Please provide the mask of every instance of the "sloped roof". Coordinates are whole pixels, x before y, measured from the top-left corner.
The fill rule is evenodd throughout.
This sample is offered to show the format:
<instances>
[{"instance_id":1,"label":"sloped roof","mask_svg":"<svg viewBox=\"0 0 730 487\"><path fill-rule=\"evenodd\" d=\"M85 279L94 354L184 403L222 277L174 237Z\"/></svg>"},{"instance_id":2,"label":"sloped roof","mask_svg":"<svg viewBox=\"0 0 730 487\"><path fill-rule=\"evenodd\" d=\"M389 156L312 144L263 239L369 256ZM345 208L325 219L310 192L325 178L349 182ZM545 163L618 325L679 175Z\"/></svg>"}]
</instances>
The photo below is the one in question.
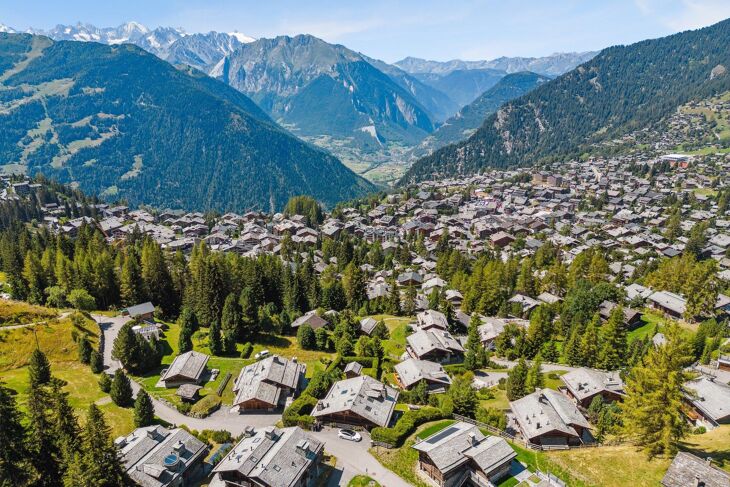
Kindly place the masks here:
<instances>
[{"instance_id":1,"label":"sloped roof","mask_svg":"<svg viewBox=\"0 0 730 487\"><path fill-rule=\"evenodd\" d=\"M402 384L407 388L423 379L448 385L451 385L451 380L441 364L429 361L410 358L400 363L395 366L395 370L399 377Z\"/></svg>"},{"instance_id":2,"label":"sloped roof","mask_svg":"<svg viewBox=\"0 0 730 487\"><path fill-rule=\"evenodd\" d=\"M561 376L561 379L576 398L581 401L587 398L603 392L610 392L620 394L624 394L624 384L620 376L618 371L608 372L587 368L579 368Z\"/></svg>"},{"instance_id":3,"label":"sloped roof","mask_svg":"<svg viewBox=\"0 0 730 487\"><path fill-rule=\"evenodd\" d=\"M236 394L234 406L250 400L257 399L272 405L278 404L283 387L295 390L304 371L304 365L279 356L275 355L246 366L240 372L233 389Z\"/></svg>"},{"instance_id":4,"label":"sloped roof","mask_svg":"<svg viewBox=\"0 0 730 487\"><path fill-rule=\"evenodd\" d=\"M349 411L379 426L387 426L390 421L398 396L398 390L386 385L369 376L359 376L349 379L341 380L334 384L324 399L319 400L312 413L315 418L341 412Z\"/></svg>"},{"instance_id":5,"label":"sloped roof","mask_svg":"<svg viewBox=\"0 0 730 487\"><path fill-rule=\"evenodd\" d=\"M183 378L197 381L201 376L207 364L209 357L208 355L194 351L190 351L177 356L167 370L160 380L164 381L176 378Z\"/></svg>"},{"instance_id":6,"label":"sloped roof","mask_svg":"<svg viewBox=\"0 0 730 487\"><path fill-rule=\"evenodd\" d=\"M580 437L574 426L578 426L590 429L590 425L571 400L559 392L549 389L542 389L510 403L510 406L525 436L530 440L553 431L559 431L572 436Z\"/></svg>"},{"instance_id":7,"label":"sloped roof","mask_svg":"<svg viewBox=\"0 0 730 487\"><path fill-rule=\"evenodd\" d=\"M214 469L215 473L236 472L249 479L257 479L257 484L282 486L286 487L299 484L301 478L316 460L318 455L324 447L324 443L309 435L298 427L293 427L280 429L273 427L266 427L242 439L223 459Z\"/></svg>"},{"instance_id":8,"label":"sloped roof","mask_svg":"<svg viewBox=\"0 0 730 487\"><path fill-rule=\"evenodd\" d=\"M711 465L705 460L689 453L685 452L679 452L675 457L662 480L662 485L666 487L686 487L696 485L697 479L706 487L726 487L730 486L730 474Z\"/></svg>"}]
</instances>

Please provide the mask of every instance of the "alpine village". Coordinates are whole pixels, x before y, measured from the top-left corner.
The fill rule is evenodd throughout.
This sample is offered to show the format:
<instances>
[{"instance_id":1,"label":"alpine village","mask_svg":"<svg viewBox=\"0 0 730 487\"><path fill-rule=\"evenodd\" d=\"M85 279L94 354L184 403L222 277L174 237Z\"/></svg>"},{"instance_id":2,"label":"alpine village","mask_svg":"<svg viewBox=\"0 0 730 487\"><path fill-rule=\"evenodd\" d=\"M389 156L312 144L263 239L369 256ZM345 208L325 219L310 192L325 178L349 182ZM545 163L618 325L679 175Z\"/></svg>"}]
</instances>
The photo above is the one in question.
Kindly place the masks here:
<instances>
[{"instance_id":1,"label":"alpine village","mask_svg":"<svg viewBox=\"0 0 730 487\"><path fill-rule=\"evenodd\" d=\"M527 58L439 62L410 57L391 64L307 34L256 39L236 32L200 34L130 22L111 29L81 23L46 29L0 29L0 486L79 487L403 487L600 487L604 486L729 487L730 478L730 19L701 28L596 51Z\"/></svg>"}]
</instances>

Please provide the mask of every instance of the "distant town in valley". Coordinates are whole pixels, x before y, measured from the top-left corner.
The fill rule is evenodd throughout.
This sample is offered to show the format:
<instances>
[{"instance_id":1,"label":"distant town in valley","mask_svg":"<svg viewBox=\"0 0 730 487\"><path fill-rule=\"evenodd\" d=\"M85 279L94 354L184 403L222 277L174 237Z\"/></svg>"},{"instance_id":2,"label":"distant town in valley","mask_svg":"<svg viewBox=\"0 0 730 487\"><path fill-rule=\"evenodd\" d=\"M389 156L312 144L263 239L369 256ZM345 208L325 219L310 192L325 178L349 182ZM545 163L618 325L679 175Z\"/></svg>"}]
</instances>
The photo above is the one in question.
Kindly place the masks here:
<instances>
[{"instance_id":1,"label":"distant town in valley","mask_svg":"<svg viewBox=\"0 0 730 487\"><path fill-rule=\"evenodd\" d=\"M0 26L0 486L81 487L605 487L730 487L730 73L730 19L702 28L633 44L540 57L440 62L408 57L392 65L308 35L256 39L237 32L199 34L131 22L112 29L81 24L23 31Z\"/></svg>"}]
</instances>

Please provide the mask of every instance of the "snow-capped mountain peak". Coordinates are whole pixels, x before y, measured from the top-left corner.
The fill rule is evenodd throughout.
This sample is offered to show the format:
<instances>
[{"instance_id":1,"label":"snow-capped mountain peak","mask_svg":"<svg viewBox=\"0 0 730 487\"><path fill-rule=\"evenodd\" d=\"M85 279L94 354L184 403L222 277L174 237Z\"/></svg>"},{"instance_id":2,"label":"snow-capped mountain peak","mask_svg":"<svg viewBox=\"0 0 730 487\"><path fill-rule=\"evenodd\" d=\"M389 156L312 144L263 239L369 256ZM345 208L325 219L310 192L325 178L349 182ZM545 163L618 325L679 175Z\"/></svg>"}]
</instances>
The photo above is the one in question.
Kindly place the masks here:
<instances>
[{"instance_id":1,"label":"snow-capped mountain peak","mask_svg":"<svg viewBox=\"0 0 730 487\"><path fill-rule=\"evenodd\" d=\"M6 25L2 24L0 24L0 33L15 33L16 31L10 27Z\"/></svg>"},{"instance_id":2,"label":"snow-capped mountain peak","mask_svg":"<svg viewBox=\"0 0 730 487\"><path fill-rule=\"evenodd\" d=\"M237 39L239 42L244 44L254 42L256 39L246 35L237 31L233 31L235 32L229 32L228 35L233 37Z\"/></svg>"}]
</instances>

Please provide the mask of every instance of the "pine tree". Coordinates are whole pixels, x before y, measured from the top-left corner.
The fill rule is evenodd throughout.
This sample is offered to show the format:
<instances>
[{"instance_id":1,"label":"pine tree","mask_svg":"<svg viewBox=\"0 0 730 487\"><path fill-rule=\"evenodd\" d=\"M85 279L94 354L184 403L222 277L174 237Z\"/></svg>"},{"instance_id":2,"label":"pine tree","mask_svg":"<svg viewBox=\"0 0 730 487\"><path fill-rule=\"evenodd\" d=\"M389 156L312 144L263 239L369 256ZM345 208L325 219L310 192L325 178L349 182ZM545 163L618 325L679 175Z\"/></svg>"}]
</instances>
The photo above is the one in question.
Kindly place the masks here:
<instances>
[{"instance_id":1,"label":"pine tree","mask_svg":"<svg viewBox=\"0 0 730 487\"><path fill-rule=\"evenodd\" d=\"M222 352L225 354L232 354L236 353L236 339L242 336L242 319L237 297L232 293L226 297L223 309L222 316Z\"/></svg>"},{"instance_id":2,"label":"pine tree","mask_svg":"<svg viewBox=\"0 0 730 487\"><path fill-rule=\"evenodd\" d=\"M113 402L120 407L130 407L133 403L133 396L130 379L125 374L122 369L117 369L114 374L111 386L110 393Z\"/></svg>"},{"instance_id":3,"label":"pine tree","mask_svg":"<svg viewBox=\"0 0 730 487\"><path fill-rule=\"evenodd\" d=\"M623 430L627 437L644 449L650 458L659 455L672 455L676 452L679 441L686 435L688 428L683 411L684 398L683 385L691 376L684 368L693 361L691 345L684 340L678 325L670 324L665 330L666 344L659 347L651 347L643 362L631 370L626 381L626 397L622 408Z\"/></svg>"},{"instance_id":4,"label":"pine tree","mask_svg":"<svg viewBox=\"0 0 730 487\"><path fill-rule=\"evenodd\" d=\"M31 387L37 387L46 384L50 381L51 377L50 365L46 356L40 349L36 348L32 353L29 362L28 369Z\"/></svg>"},{"instance_id":5,"label":"pine tree","mask_svg":"<svg viewBox=\"0 0 730 487\"><path fill-rule=\"evenodd\" d=\"M12 485L24 485L32 468L30 461L30 454L26 440L26 432L22 422L22 416L14 398L12 391L0 383L0 485L8 487Z\"/></svg>"},{"instance_id":6,"label":"pine tree","mask_svg":"<svg viewBox=\"0 0 730 487\"><path fill-rule=\"evenodd\" d=\"M162 312L165 316L171 316L176 312L177 304L176 295L174 291L172 279L161 248L155 241L150 238L146 238L142 247L141 260L141 277L145 287L148 290L149 298L153 303L161 308Z\"/></svg>"},{"instance_id":7,"label":"pine tree","mask_svg":"<svg viewBox=\"0 0 730 487\"><path fill-rule=\"evenodd\" d=\"M416 310L416 301L417 293L415 287L409 286L405 292L405 296L403 308L403 314L407 316L411 316L415 314Z\"/></svg>"},{"instance_id":8,"label":"pine tree","mask_svg":"<svg viewBox=\"0 0 730 487\"><path fill-rule=\"evenodd\" d=\"M140 389L137 395L134 405L134 423L136 427L144 427L152 425L154 422L154 406L150 397L144 389Z\"/></svg>"},{"instance_id":9,"label":"pine tree","mask_svg":"<svg viewBox=\"0 0 730 487\"><path fill-rule=\"evenodd\" d=\"M479 335L478 328L481 324L481 321L476 313L471 316L467 331L466 351L465 355L464 364L465 368L469 370L476 370L486 365L487 356Z\"/></svg>"},{"instance_id":10,"label":"pine tree","mask_svg":"<svg viewBox=\"0 0 730 487\"><path fill-rule=\"evenodd\" d=\"M101 391L107 393L109 393L111 389L112 383L112 381L110 377L106 372L102 372L98 381L99 386Z\"/></svg>"},{"instance_id":11,"label":"pine tree","mask_svg":"<svg viewBox=\"0 0 730 487\"><path fill-rule=\"evenodd\" d=\"M31 454L31 462L36 471L36 477L30 485L42 487L60 487L63 469L60 449L54 433L54 425L50 415L51 403L48 392L44 386L31 384L28 393L28 421L29 427L27 441Z\"/></svg>"},{"instance_id":12,"label":"pine tree","mask_svg":"<svg viewBox=\"0 0 730 487\"><path fill-rule=\"evenodd\" d=\"M95 350L93 350L91 354L90 361L90 368L92 373L96 374L102 372L104 368L103 358L101 353Z\"/></svg>"},{"instance_id":13,"label":"pine tree","mask_svg":"<svg viewBox=\"0 0 730 487\"><path fill-rule=\"evenodd\" d=\"M550 340L544 344L539 353L543 357L545 361L554 363L558 361L560 357L558 351L557 346L554 340Z\"/></svg>"},{"instance_id":14,"label":"pine tree","mask_svg":"<svg viewBox=\"0 0 730 487\"><path fill-rule=\"evenodd\" d=\"M89 409L82 437L83 447L83 464L88 485L96 487L122 487L130 484L119 459L117 450L110 437L110 430L105 421L102 412L93 402L89 407Z\"/></svg>"},{"instance_id":15,"label":"pine tree","mask_svg":"<svg viewBox=\"0 0 730 487\"><path fill-rule=\"evenodd\" d=\"M78 353L79 361L83 364L89 364L91 360L91 356L93 351L91 344L89 340L88 335L84 334L79 338L78 345Z\"/></svg>"},{"instance_id":16,"label":"pine tree","mask_svg":"<svg viewBox=\"0 0 730 487\"><path fill-rule=\"evenodd\" d=\"M563 353L565 362L569 365L574 366L582 364L580 338L580 336L578 327L574 327L567 342L564 347Z\"/></svg>"},{"instance_id":17,"label":"pine tree","mask_svg":"<svg viewBox=\"0 0 730 487\"><path fill-rule=\"evenodd\" d=\"M514 401L523 397L528 394L526 380L527 382L528 368L524 358L520 358L518 362L508 373L506 384L506 390L507 396L510 401Z\"/></svg>"},{"instance_id":18,"label":"pine tree","mask_svg":"<svg viewBox=\"0 0 730 487\"><path fill-rule=\"evenodd\" d=\"M626 363L627 353L627 334L625 324L624 312L622 306L616 306L611 312L608 320L601 328L600 338L601 348L598 357L597 366L605 370L615 370L620 368Z\"/></svg>"},{"instance_id":19,"label":"pine tree","mask_svg":"<svg viewBox=\"0 0 730 487\"><path fill-rule=\"evenodd\" d=\"M220 329L220 325L216 319L211 324L209 328L208 341L208 345L211 355L220 355L222 352L221 333Z\"/></svg>"},{"instance_id":20,"label":"pine tree","mask_svg":"<svg viewBox=\"0 0 730 487\"><path fill-rule=\"evenodd\" d=\"M82 454L78 452L74 452L67 464L63 479L63 487L91 487L86 476L87 472L83 460Z\"/></svg>"},{"instance_id":21,"label":"pine tree","mask_svg":"<svg viewBox=\"0 0 730 487\"><path fill-rule=\"evenodd\" d=\"M178 323L180 326L180 333L178 343L179 353L184 353L192 350L193 346L192 339L194 332L198 327L197 321L193 312L189 307L184 307L178 319Z\"/></svg>"},{"instance_id":22,"label":"pine tree","mask_svg":"<svg viewBox=\"0 0 730 487\"><path fill-rule=\"evenodd\" d=\"M80 430L77 419L71 406L68 401L68 394L61 389L65 383L55 378L51 380L49 393L50 407L50 417L53 424L54 432L54 437L60 450L64 465L68 463L74 452L78 449L79 445L78 439Z\"/></svg>"},{"instance_id":23,"label":"pine tree","mask_svg":"<svg viewBox=\"0 0 730 487\"><path fill-rule=\"evenodd\" d=\"M581 338L580 345L580 364L589 367L595 366L598 356L599 347L598 336L598 327L600 323L600 317L596 314L587 326Z\"/></svg>"},{"instance_id":24,"label":"pine tree","mask_svg":"<svg viewBox=\"0 0 730 487\"><path fill-rule=\"evenodd\" d=\"M534 359L532 364L528 372L526 379L525 386L528 393L533 393L536 389L544 387L544 377L542 371L542 358L539 353Z\"/></svg>"},{"instance_id":25,"label":"pine tree","mask_svg":"<svg viewBox=\"0 0 730 487\"><path fill-rule=\"evenodd\" d=\"M126 368L135 367L139 360L136 335L132 329L133 325L133 322L128 322L121 327L113 344L112 353L112 358L113 358L121 362Z\"/></svg>"},{"instance_id":26,"label":"pine tree","mask_svg":"<svg viewBox=\"0 0 730 487\"><path fill-rule=\"evenodd\" d=\"M125 306L132 306L140 303L146 301L146 297L145 284L142 278L141 269L136 252L132 250L128 250L126 257L122 266L120 281L120 291L122 302Z\"/></svg>"}]
</instances>

